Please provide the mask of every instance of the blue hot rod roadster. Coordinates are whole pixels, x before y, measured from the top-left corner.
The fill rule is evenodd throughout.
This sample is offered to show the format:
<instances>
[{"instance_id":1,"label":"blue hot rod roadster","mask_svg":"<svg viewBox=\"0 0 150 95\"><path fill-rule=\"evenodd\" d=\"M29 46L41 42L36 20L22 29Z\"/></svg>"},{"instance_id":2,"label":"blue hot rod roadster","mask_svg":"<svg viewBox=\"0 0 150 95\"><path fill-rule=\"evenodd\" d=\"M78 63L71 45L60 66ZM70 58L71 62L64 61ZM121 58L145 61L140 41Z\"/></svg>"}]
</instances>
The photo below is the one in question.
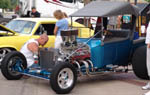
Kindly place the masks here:
<instances>
[{"instance_id":1,"label":"blue hot rod roadster","mask_svg":"<svg viewBox=\"0 0 150 95\"><path fill-rule=\"evenodd\" d=\"M128 65L131 64L136 75L141 78L146 79L148 78L145 63L146 65L145 58L145 46L144 39L140 39L134 40L133 38L136 26L136 19L139 12L137 8L129 3L124 2L93 1L80 10L71 15L71 21L73 17L97 17L101 19L100 23L96 24L95 35L88 38L77 38L78 30L76 30L76 27L71 27L71 29L61 31L61 35L64 42L61 44L61 48L57 49L53 48L41 48L39 51L38 63L35 62L34 66L27 68L27 63L24 55L17 51L11 52L6 55L2 61L1 69L2 73L6 79L11 80L16 80L20 79L24 75L26 75L38 78L49 80L52 88L56 93L62 94L69 93L75 86L78 77L84 75L90 75L108 72L112 72L117 71L116 67L122 66L127 67L122 71L128 71ZM113 16L118 16L120 15L130 15L130 25L127 20L125 26L127 27L123 27L123 22L121 28L110 28L108 23L109 19ZM107 20L103 19L107 17ZM139 64L142 62L144 64Z\"/></svg>"}]
</instances>

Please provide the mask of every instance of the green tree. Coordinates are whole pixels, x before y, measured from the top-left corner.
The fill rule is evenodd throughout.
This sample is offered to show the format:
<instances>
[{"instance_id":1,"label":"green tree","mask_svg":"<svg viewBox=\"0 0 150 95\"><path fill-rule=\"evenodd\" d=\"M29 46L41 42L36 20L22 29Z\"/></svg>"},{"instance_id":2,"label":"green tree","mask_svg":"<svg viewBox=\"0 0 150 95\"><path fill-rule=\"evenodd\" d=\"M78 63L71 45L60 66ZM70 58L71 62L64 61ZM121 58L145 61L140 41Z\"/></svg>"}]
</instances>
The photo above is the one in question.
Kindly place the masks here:
<instances>
[{"instance_id":1,"label":"green tree","mask_svg":"<svg viewBox=\"0 0 150 95\"><path fill-rule=\"evenodd\" d=\"M146 0L144 1L150 2L150 0Z\"/></svg>"},{"instance_id":2,"label":"green tree","mask_svg":"<svg viewBox=\"0 0 150 95\"><path fill-rule=\"evenodd\" d=\"M5 9L9 9L11 6L11 1L9 0L0 0L0 8Z\"/></svg>"},{"instance_id":3,"label":"green tree","mask_svg":"<svg viewBox=\"0 0 150 95\"><path fill-rule=\"evenodd\" d=\"M0 8L5 9L14 9L15 8L17 4L17 0L0 0Z\"/></svg>"},{"instance_id":4,"label":"green tree","mask_svg":"<svg viewBox=\"0 0 150 95\"><path fill-rule=\"evenodd\" d=\"M14 9L17 5L17 2L19 1L15 0L11 0L11 4L12 6L10 7Z\"/></svg>"}]
</instances>

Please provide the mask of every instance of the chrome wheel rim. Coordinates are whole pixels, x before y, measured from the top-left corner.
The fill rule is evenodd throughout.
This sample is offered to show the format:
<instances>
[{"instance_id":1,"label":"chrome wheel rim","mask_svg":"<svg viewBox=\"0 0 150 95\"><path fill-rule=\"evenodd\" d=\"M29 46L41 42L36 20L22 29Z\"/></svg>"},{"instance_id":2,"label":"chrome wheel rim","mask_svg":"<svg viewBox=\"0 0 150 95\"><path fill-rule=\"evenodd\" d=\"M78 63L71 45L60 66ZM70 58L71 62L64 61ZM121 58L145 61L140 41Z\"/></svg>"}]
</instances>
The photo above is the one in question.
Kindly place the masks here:
<instances>
[{"instance_id":1,"label":"chrome wheel rim","mask_svg":"<svg viewBox=\"0 0 150 95\"><path fill-rule=\"evenodd\" d=\"M65 89L69 87L73 84L73 80L74 78L72 70L69 68L65 68L63 69L62 69L58 75L58 80L57 81L60 88Z\"/></svg>"},{"instance_id":2,"label":"chrome wheel rim","mask_svg":"<svg viewBox=\"0 0 150 95\"><path fill-rule=\"evenodd\" d=\"M20 66L22 68L21 62L22 64L23 60L19 57L15 56L16 57L13 57L9 60L7 68L9 73L14 76L20 75L20 71L19 73L17 70L16 64L18 64L18 66Z\"/></svg>"},{"instance_id":3,"label":"chrome wheel rim","mask_svg":"<svg viewBox=\"0 0 150 95\"><path fill-rule=\"evenodd\" d=\"M11 50L7 48L2 48L4 49L0 49L0 64L1 62L7 53L11 52Z\"/></svg>"}]
</instances>

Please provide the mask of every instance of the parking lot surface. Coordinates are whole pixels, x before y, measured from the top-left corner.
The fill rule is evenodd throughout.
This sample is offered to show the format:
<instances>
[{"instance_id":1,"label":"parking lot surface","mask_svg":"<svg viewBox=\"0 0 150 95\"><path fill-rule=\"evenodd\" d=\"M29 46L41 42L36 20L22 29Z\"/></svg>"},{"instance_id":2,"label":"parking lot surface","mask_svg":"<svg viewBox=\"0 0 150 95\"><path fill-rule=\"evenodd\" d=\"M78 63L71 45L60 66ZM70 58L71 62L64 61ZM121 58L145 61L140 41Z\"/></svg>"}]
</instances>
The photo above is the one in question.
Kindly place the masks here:
<instances>
[{"instance_id":1,"label":"parking lot surface","mask_svg":"<svg viewBox=\"0 0 150 95\"><path fill-rule=\"evenodd\" d=\"M142 90L141 87L147 82L146 80L142 80L138 78L134 75L132 71L131 72L125 73L113 73L102 75L96 75L79 77L77 83L75 87L70 93L69 95L144 95L142 94L148 91L146 90ZM20 80L6 80L0 72L0 89L1 95L56 95L56 94L51 88L49 84L49 81L30 77L25 77Z\"/></svg>"}]
</instances>

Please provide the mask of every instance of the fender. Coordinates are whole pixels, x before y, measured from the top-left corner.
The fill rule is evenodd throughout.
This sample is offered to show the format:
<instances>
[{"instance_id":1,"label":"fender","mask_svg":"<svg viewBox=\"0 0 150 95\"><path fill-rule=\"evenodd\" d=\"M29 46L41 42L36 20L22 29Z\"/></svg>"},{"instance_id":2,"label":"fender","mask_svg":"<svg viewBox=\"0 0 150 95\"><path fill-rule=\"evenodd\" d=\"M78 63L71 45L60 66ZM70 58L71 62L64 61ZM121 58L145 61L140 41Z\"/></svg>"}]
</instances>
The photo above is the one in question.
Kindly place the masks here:
<instances>
[{"instance_id":1,"label":"fender","mask_svg":"<svg viewBox=\"0 0 150 95\"><path fill-rule=\"evenodd\" d=\"M20 49L14 46L8 45L2 45L1 44L0 49L3 48L10 48L14 50L19 51Z\"/></svg>"}]
</instances>

